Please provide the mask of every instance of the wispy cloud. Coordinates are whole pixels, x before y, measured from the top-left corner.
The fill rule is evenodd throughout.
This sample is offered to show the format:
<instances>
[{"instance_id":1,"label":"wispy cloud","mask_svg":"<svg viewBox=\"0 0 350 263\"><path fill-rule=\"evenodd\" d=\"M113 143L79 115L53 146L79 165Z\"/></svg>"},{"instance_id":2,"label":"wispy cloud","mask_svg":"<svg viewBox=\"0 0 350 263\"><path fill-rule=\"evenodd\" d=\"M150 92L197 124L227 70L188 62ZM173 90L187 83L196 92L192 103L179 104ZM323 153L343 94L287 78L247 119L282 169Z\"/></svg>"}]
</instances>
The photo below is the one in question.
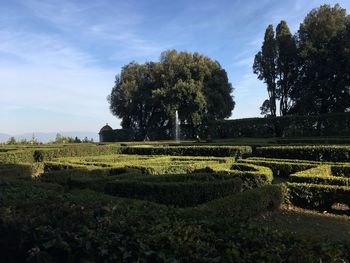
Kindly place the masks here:
<instances>
[{"instance_id":1,"label":"wispy cloud","mask_svg":"<svg viewBox=\"0 0 350 263\"><path fill-rule=\"evenodd\" d=\"M252 72L253 57L260 49L266 27L270 23L276 25L283 18L295 33L307 12L323 3L322 0L303 1L299 0L263 0L258 2L254 0L238 1L223 0L213 1L206 0L201 2L189 0L167 1L154 0L144 1L131 0L127 1L102 0L96 1L13 0L2 3L0 9L0 132L17 133L34 131L91 130L97 131L107 121L117 128L119 121L110 114L106 97L110 92L114 82L114 75L118 73L122 66L133 60L140 62L148 60L157 60L162 51L173 48L180 50L198 51L218 61L226 70L235 89L236 108L233 114L233 118L259 116L259 107L266 96L266 87ZM338 2L350 11L350 2L346 0L329 0L330 5Z\"/></svg>"}]
</instances>

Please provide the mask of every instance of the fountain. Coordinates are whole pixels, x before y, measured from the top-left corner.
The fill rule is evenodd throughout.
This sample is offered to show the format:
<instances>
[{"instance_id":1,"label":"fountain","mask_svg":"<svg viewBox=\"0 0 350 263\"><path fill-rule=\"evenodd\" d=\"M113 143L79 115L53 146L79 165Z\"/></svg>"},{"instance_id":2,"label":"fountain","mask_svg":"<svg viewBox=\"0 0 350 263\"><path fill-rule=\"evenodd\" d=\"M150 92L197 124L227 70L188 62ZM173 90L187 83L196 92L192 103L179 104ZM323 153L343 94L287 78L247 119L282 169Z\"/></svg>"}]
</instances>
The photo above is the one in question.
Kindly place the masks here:
<instances>
[{"instance_id":1,"label":"fountain","mask_svg":"<svg viewBox=\"0 0 350 263\"><path fill-rule=\"evenodd\" d=\"M176 143L180 143L180 123L178 115L178 111L176 109L175 116L175 139Z\"/></svg>"}]
</instances>

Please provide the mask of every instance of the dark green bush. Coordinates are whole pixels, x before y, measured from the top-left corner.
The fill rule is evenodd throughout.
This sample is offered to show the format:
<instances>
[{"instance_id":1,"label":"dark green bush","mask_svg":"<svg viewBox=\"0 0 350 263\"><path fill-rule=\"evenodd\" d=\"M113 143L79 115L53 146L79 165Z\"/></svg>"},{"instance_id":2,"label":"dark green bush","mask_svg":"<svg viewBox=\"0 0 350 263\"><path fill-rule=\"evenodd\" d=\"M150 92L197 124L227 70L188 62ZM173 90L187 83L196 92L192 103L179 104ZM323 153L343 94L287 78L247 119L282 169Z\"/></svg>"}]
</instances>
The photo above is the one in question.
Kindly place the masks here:
<instances>
[{"instance_id":1,"label":"dark green bush","mask_svg":"<svg viewBox=\"0 0 350 263\"><path fill-rule=\"evenodd\" d=\"M39 150L35 150L33 156L34 161L37 162L42 162L44 159L43 152Z\"/></svg>"},{"instance_id":2,"label":"dark green bush","mask_svg":"<svg viewBox=\"0 0 350 263\"><path fill-rule=\"evenodd\" d=\"M318 184L329 185L346 186L350 186L350 178L348 177L340 176L336 176L332 174L333 167L338 167L336 166L324 165L320 165L320 166L300 172L296 173L290 175L290 181L292 182L301 183Z\"/></svg>"},{"instance_id":3,"label":"dark green bush","mask_svg":"<svg viewBox=\"0 0 350 263\"><path fill-rule=\"evenodd\" d=\"M243 159L238 161L245 164L252 164L260 166L269 167L272 171L274 176L276 176L288 178L290 174L309 169L317 166L317 164L309 163L304 162L306 161L297 161L291 162L293 161L279 160L273 160L275 159L270 160L266 158L255 158L257 159L251 158L253 159L247 158L249 159Z\"/></svg>"},{"instance_id":4,"label":"dark green bush","mask_svg":"<svg viewBox=\"0 0 350 263\"><path fill-rule=\"evenodd\" d=\"M268 210L277 210L284 201L287 192L286 188L282 185L269 185L254 189L253 189L234 195L230 195L223 198L214 200L200 206L197 208L209 216L214 217L222 218L223 217L232 217L236 218L238 217L242 219L246 218L250 218Z\"/></svg>"},{"instance_id":5,"label":"dark green bush","mask_svg":"<svg viewBox=\"0 0 350 263\"><path fill-rule=\"evenodd\" d=\"M0 178L3 176L10 176L15 177L13 176L27 177L31 177L33 170L33 169L32 165L28 164L1 164L0 167Z\"/></svg>"},{"instance_id":6,"label":"dark green bush","mask_svg":"<svg viewBox=\"0 0 350 263\"><path fill-rule=\"evenodd\" d=\"M124 147L121 149L121 153L126 154L152 155L169 155L192 156L207 156L226 157L230 157L230 156L234 157L249 156L251 153L251 147L245 146L166 146L162 147L158 146L154 146L150 147Z\"/></svg>"},{"instance_id":7,"label":"dark green bush","mask_svg":"<svg viewBox=\"0 0 350 263\"><path fill-rule=\"evenodd\" d=\"M88 156L109 154L118 153L120 149L118 145L105 145L83 144L77 145L62 145L46 147L41 147L40 150L43 160L48 161L59 157L82 156ZM37 147L33 147L23 148L23 147L13 151L7 152L0 152L0 163L12 163L31 162L35 162L34 155L35 151L38 151Z\"/></svg>"},{"instance_id":8,"label":"dark green bush","mask_svg":"<svg viewBox=\"0 0 350 263\"><path fill-rule=\"evenodd\" d=\"M204 169L200 169L200 174L193 173L185 175L138 176L130 178L128 177L123 177L116 181L106 183L105 193L125 197L144 199L167 204L171 204L179 206L191 206L221 197L233 193L240 191L241 187L245 190L263 186L271 183L273 178L272 172L269 168L246 164L233 164L231 169L215 168L215 167Z\"/></svg>"},{"instance_id":9,"label":"dark green bush","mask_svg":"<svg viewBox=\"0 0 350 263\"><path fill-rule=\"evenodd\" d=\"M216 121L209 124L207 128L202 130L202 137L206 134L210 134L212 138L256 137L254 138L263 137L297 137L340 136L349 136L350 124L350 113L339 113L337 114L329 114L310 116L287 116L263 118L250 118L230 120Z\"/></svg>"},{"instance_id":10,"label":"dark green bush","mask_svg":"<svg viewBox=\"0 0 350 263\"><path fill-rule=\"evenodd\" d=\"M316 209L322 211L331 211L331 206L335 203L342 203L346 204L350 206L350 187L343 186L323 185L316 184L298 183L288 183L289 197L290 202L294 205L304 208L312 209Z\"/></svg>"},{"instance_id":11,"label":"dark green bush","mask_svg":"<svg viewBox=\"0 0 350 263\"><path fill-rule=\"evenodd\" d=\"M319 161L344 162L348 162L350 159L350 146L274 146L268 147L258 147L255 152L255 155L259 157L271 158L290 159L308 160Z\"/></svg>"},{"instance_id":12,"label":"dark green bush","mask_svg":"<svg viewBox=\"0 0 350 263\"><path fill-rule=\"evenodd\" d=\"M134 198L147 200L169 205L173 205L183 207L193 206L202 203L231 194L240 192L242 189L242 181L238 178L227 178L227 176L219 175L196 174L194 175L183 175L177 176L173 175L169 176L135 177L131 180L120 180L107 183L105 187L105 193L122 197Z\"/></svg>"},{"instance_id":13,"label":"dark green bush","mask_svg":"<svg viewBox=\"0 0 350 263\"><path fill-rule=\"evenodd\" d=\"M269 209L278 206L278 201L268 201L271 196L280 197L280 191L273 186L223 198L225 205L210 204L208 208L201 206L197 209L177 209L149 202L116 198L88 190L65 193L62 188L47 184L22 182L10 187L0 185L3 204L0 208L0 253L2 262L149 262L255 262L257 259L262 262L345 262L349 256L349 246L298 238L247 223L247 216L261 213L261 208L265 207ZM219 218L229 219L232 214L234 220L224 221ZM248 206L243 205L248 194ZM221 216L216 217L216 210Z\"/></svg>"}]
</instances>

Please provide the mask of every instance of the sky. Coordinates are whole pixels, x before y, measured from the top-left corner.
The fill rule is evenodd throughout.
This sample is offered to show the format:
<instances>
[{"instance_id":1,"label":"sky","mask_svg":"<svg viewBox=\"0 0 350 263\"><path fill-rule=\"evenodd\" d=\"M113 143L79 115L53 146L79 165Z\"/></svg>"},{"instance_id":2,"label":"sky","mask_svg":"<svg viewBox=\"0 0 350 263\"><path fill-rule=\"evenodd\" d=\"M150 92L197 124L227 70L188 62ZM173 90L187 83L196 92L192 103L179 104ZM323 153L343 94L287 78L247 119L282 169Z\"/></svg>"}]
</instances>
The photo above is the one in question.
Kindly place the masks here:
<instances>
[{"instance_id":1,"label":"sky","mask_svg":"<svg viewBox=\"0 0 350 263\"><path fill-rule=\"evenodd\" d=\"M227 72L230 81L235 89L233 94L236 105L231 118L261 117L259 107L267 96L265 85L252 73L252 66L255 54L260 50L265 30L269 24L277 25L281 19L286 20L292 32L295 33L306 14L312 9L324 4L338 4L350 11L350 1L284 0L206 0L202 1L186 0L131 0L127 1L115 0L70 0L0 0L0 132L13 135L28 132L98 131L106 122L114 128L120 128L120 120L110 113L108 103L106 99L114 84L115 75L120 73L122 66L132 61L143 63L147 61L159 61L160 52L171 49L181 51L198 52L218 61Z\"/></svg>"}]
</instances>

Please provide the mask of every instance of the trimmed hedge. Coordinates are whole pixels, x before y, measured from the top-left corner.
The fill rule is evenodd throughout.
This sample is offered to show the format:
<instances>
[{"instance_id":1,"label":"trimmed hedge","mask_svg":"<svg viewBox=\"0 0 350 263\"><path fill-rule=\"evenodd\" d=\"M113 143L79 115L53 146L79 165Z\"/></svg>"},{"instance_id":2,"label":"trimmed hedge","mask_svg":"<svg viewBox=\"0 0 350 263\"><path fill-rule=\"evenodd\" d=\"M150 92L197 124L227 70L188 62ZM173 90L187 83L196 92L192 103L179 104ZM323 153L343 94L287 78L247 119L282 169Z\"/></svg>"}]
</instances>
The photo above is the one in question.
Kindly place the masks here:
<instances>
[{"instance_id":1,"label":"trimmed hedge","mask_svg":"<svg viewBox=\"0 0 350 263\"><path fill-rule=\"evenodd\" d=\"M271 183L273 178L271 170L265 167L250 165L235 164L229 169L217 169L209 167L198 170L199 173L183 175L144 176L134 177L130 178L124 177L116 181L106 183L105 193L124 197L144 199L161 203L179 206L191 206L221 197L233 193L241 191L242 187L245 190L266 185Z\"/></svg>"},{"instance_id":2,"label":"trimmed hedge","mask_svg":"<svg viewBox=\"0 0 350 263\"><path fill-rule=\"evenodd\" d=\"M209 133L213 139L218 138L252 137L258 138L265 137L295 137L340 136L349 136L350 124L350 113L337 113L335 114L329 114L309 116L286 116L262 118L251 118L216 121L208 124L206 128L201 130L201 134L203 138Z\"/></svg>"},{"instance_id":3,"label":"trimmed hedge","mask_svg":"<svg viewBox=\"0 0 350 263\"><path fill-rule=\"evenodd\" d=\"M317 184L330 185L345 186L349 186L350 184L350 178L348 178L340 176L334 176L332 173L332 166L328 165L323 165L307 170L290 175L290 182L304 183Z\"/></svg>"},{"instance_id":4,"label":"trimmed hedge","mask_svg":"<svg viewBox=\"0 0 350 263\"><path fill-rule=\"evenodd\" d=\"M3 262L170 262L254 262L258 259L262 262L345 262L349 256L349 246L345 244L335 244L327 241L309 240L250 224L245 216L261 212L259 207L273 208L277 204L266 201L257 204L262 198L267 200L269 196L273 196L275 185L263 190L257 189L252 191L252 197L248 198L251 209L245 209L244 202L246 193L225 198L227 206L219 208L218 212L224 216L215 216L215 210L203 209L208 213L195 213L194 209L177 209L149 202L111 197L89 190L77 190L67 193L60 187L34 182L25 182L29 185L0 186L3 204L0 208L0 253ZM230 212L238 206L242 209L236 213ZM228 199L238 197L237 201ZM230 221L230 214L235 217ZM238 213L243 211L243 217Z\"/></svg>"},{"instance_id":5,"label":"trimmed hedge","mask_svg":"<svg viewBox=\"0 0 350 263\"><path fill-rule=\"evenodd\" d=\"M86 145L82 144L77 145L66 145L54 147L43 147L35 148L31 147L25 149L21 148L17 150L6 152L0 152L0 163L13 163L34 162L36 157L40 156L39 160L40 159L46 161L51 160L55 158L61 157L80 156L88 156L109 154L118 153L119 151L119 145L100 145L88 144Z\"/></svg>"},{"instance_id":6,"label":"trimmed hedge","mask_svg":"<svg viewBox=\"0 0 350 263\"><path fill-rule=\"evenodd\" d=\"M307 163L303 161L294 161L294 162L286 160L280 160L257 158L247 158L249 159L245 159L239 160L240 163L251 164L267 167L271 169L273 173L274 176L285 177L285 178L289 177L289 175L294 173L316 167L317 164L309 163Z\"/></svg>"},{"instance_id":7,"label":"trimmed hedge","mask_svg":"<svg viewBox=\"0 0 350 263\"><path fill-rule=\"evenodd\" d=\"M270 211L277 210L284 201L287 193L286 187L282 185L268 185L259 188L253 189L234 195L232 195L219 199L200 205L197 209L210 217L233 217L237 218L244 219L250 218L268 210Z\"/></svg>"},{"instance_id":8,"label":"trimmed hedge","mask_svg":"<svg viewBox=\"0 0 350 263\"><path fill-rule=\"evenodd\" d=\"M105 193L122 197L141 199L169 205L173 205L181 207L195 206L196 205L202 203L231 194L239 192L242 190L242 181L238 178L227 179L223 176L218 175L214 176L205 174L197 174L195 175L169 176L146 177L142 177L142 181L138 181L139 177L132 178L135 180L120 180L107 183L105 187ZM152 182L153 178L156 182Z\"/></svg>"},{"instance_id":9,"label":"trimmed hedge","mask_svg":"<svg viewBox=\"0 0 350 263\"><path fill-rule=\"evenodd\" d=\"M23 163L19 164L0 164L0 179L3 177L9 177L32 178L40 176L44 171L44 167L42 163Z\"/></svg>"},{"instance_id":10,"label":"trimmed hedge","mask_svg":"<svg viewBox=\"0 0 350 263\"><path fill-rule=\"evenodd\" d=\"M336 165L332 165L331 167L332 173L334 176L339 176L346 177L350 178L350 165L348 164L340 164Z\"/></svg>"},{"instance_id":11,"label":"trimmed hedge","mask_svg":"<svg viewBox=\"0 0 350 263\"><path fill-rule=\"evenodd\" d=\"M271 147L257 147L255 151L255 155L259 157L271 158L290 159L308 160L319 161L344 162L350 161L350 146L275 146Z\"/></svg>"},{"instance_id":12,"label":"trimmed hedge","mask_svg":"<svg viewBox=\"0 0 350 263\"><path fill-rule=\"evenodd\" d=\"M236 157L247 156L251 155L252 151L251 147L247 146L166 146L162 147L156 146L150 147L124 147L121 149L121 153L126 154L151 155L169 155L192 156L204 156L227 157Z\"/></svg>"},{"instance_id":13,"label":"trimmed hedge","mask_svg":"<svg viewBox=\"0 0 350 263\"><path fill-rule=\"evenodd\" d=\"M312 209L316 209L322 211L327 211L331 210L331 206L335 203L342 203L346 204L350 206L350 187L343 186L323 185L316 184L298 183L288 183L287 185L289 193L289 201L294 205L304 208Z\"/></svg>"}]
</instances>

